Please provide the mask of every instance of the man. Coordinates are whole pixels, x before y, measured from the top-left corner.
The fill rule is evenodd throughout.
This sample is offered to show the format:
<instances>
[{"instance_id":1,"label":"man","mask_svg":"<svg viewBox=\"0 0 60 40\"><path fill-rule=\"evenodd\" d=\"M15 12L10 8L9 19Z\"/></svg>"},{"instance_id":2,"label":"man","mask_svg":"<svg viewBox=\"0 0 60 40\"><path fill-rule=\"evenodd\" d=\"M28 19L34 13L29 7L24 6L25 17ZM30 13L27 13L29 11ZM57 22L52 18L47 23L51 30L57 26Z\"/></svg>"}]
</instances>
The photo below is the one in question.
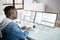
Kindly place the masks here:
<instances>
[{"instance_id":1,"label":"man","mask_svg":"<svg viewBox=\"0 0 60 40\"><path fill-rule=\"evenodd\" d=\"M25 26L21 28L15 23L12 21L15 19L17 19L17 12L14 6L7 6L7 8L6 6L4 10L6 17L2 22L1 25L2 26L2 30L3 40L23 40L27 37L29 32L28 31L32 29L29 27L28 28ZM21 30L21 29L25 31L23 33Z\"/></svg>"}]
</instances>

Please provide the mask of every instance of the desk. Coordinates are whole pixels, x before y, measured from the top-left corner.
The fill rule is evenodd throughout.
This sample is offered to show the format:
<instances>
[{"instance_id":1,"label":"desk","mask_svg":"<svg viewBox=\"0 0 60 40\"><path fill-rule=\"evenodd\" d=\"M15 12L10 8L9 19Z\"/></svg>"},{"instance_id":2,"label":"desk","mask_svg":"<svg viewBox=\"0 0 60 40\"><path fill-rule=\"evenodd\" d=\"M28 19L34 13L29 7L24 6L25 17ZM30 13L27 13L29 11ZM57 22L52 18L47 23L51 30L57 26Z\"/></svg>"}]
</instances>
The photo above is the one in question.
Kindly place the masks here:
<instances>
[{"instance_id":1,"label":"desk","mask_svg":"<svg viewBox=\"0 0 60 40\"><path fill-rule=\"evenodd\" d=\"M60 28L54 27L56 28L47 27L49 26L40 25L28 22L27 23L26 25L29 26L33 27L31 26L35 25L37 27L35 28L34 28L30 31L28 36L36 40L60 40ZM23 25L22 23L21 26Z\"/></svg>"},{"instance_id":2,"label":"desk","mask_svg":"<svg viewBox=\"0 0 60 40\"><path fill-rule=\"evenodd\" d=\"M36 28L31 31L30 31L28 36L36 40L60 40L60 29L58 28L50 28L47 27L43 28Z\"/></svg>"},{"instance_id":3,"label":"desk","mask_svg":"<svg viewBox=\"0 0 60 40\"><path fill-rule=\"evenodd\" d=\"M49 26L40 25L32 23L27 23L27 25L31 26L35 25L37 27L35 28L34 28L30 31L28 36L36 40L60 40L60 28L54 27L56 28L47 27Z\"/></svg>"}]
</instances>

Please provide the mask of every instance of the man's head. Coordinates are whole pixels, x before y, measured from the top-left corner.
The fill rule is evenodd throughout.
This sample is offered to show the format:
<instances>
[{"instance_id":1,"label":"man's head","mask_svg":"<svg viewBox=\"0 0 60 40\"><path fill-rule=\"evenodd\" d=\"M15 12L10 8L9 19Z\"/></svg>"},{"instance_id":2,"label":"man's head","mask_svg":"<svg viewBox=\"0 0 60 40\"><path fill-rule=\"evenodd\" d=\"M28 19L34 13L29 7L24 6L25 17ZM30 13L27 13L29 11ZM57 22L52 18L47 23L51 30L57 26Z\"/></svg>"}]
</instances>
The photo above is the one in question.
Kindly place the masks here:
<instances>
[{"instance_id":1,"label":"man's head","mask_svg":"<svg viewBox=\"0 0 60 40\"><path fill-rule=\"evenodd\" d=\"M6 17L12 19L12 20L17 18L17 12L14 6L8 6L4 8L4 10Z\"/></svg>"}]
</instances>

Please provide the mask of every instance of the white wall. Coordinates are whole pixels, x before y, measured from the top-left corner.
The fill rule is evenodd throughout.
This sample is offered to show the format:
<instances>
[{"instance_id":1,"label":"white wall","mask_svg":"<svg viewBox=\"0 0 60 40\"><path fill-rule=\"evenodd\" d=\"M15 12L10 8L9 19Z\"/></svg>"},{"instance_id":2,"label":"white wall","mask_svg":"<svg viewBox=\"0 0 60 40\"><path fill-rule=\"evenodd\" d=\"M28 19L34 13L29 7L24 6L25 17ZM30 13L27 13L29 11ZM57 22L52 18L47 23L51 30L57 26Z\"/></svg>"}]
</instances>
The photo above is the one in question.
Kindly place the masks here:
<instances>
[{"instance_id":1,"label":"white wall","mask_svg":"<svg viewBox=\"0 0 60 40\"><path fill-rule=\"evenodd\" d=\"M0 22L5 16L3 12L3 6L2 8L3 4L3 0L0 0Z\"/></svg>"},{"instance_id":2,"label":"white wall","mask_svg":"<svg viewBox=\"0 0 60 40\"><path fill-rule=\"evenodd\" d=\"M2 10L2 2L4 1L0 0L0 14Z\"/></svg>"},{"instance_id":3,"label":"white wall","mask_svg":"<svg viewBox=\"0 0 60 40\"><path fill-rule=\"evenodd\" d=\"M45 11L45 5L42 3L37 3L32 1L34 0L24 0L24 10L28 10L39 11ZM39 1L41 0L37 0Z\"/></svg>"},{"instance_id":4,"label":"white wall","mask_svg":"<svg viewBox=\"0 0 60 40\"><path fill-rule=\"evenodd\" d=\"M60 0L42 0L42 2L46 4L46 11L51 12L58 13L58 19L60 22Z\"/></svg>"}]
</instances>

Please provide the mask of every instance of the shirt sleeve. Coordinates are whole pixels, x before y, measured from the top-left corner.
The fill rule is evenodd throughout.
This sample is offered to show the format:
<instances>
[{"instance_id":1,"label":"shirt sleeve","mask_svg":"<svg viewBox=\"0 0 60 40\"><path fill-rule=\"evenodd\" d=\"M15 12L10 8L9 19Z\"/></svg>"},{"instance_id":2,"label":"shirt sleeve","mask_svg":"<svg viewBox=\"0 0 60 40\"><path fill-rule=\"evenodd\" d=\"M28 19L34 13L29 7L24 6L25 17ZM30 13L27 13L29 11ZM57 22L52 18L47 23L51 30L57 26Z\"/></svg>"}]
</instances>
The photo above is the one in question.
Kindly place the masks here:
<instances>
[{"instance_id":1,"label":"shirt sleeve","mask_svg":"<svg viewBox=\"0 0 60 40\"><path fill-rule=\"evenodd\" d=\"M12 33L18 37L21 38L26 38L27 37L29 32L27 31L29 30L24 30L26 31L22 32L19 26L15 24L10 25L14 28L12 28Z\"/></svg>"}]
</instances>

